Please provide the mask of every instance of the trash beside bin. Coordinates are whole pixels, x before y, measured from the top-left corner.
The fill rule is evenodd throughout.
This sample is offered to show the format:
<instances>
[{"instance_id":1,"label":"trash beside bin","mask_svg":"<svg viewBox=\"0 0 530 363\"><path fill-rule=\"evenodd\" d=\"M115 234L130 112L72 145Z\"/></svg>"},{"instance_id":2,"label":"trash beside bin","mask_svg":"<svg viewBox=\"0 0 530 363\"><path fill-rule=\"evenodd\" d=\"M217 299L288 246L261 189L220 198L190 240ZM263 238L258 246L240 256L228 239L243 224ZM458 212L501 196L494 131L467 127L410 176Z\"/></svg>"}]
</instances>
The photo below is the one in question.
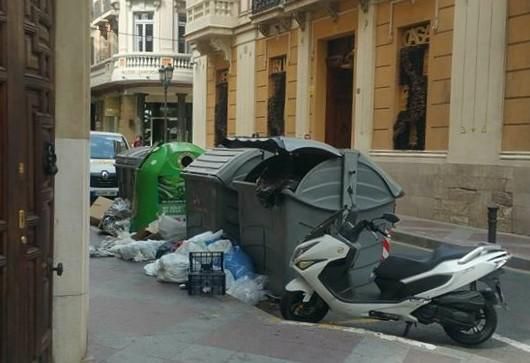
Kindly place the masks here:
<instances>
[{"instance_id":1,"label":"trash beside bin","mask_svg":"<svg viewBox=\"0 0 530 363\"><path fill-rule=\"evenodd\" d=\"M249 171L253 169L261 162L271 155L265 151L254 149L237 149L215 148L207 151L186 168L182 174L184 178L186 187L187 215L187 235L190 237L206 231L223 229L228 238L239 241L239 222L238 199L237 191L234 186L234 182L246 178Z\"/></svg>"},{"instance_id":2,"label":"trash beside bin","mask_svg":"<svg viewBox=\"0 0 530 363\"><path fill-rule=\"evenodd\" d=\"M193 144L188 143L172 142L155 147L144 160L137 171L134 203L133 208L133 218L131 224L131 231L138 231L146 227L162 214L184 218L186 214L185 188L181 173L183 169L205 151Z\"/></svg>"},{"instance_id":3,"label":"trash beside bin","mask_svg":"<svg viewBox=\"0 0 530 363\"><path fill-rule=\"evenodd\" d=\"M128 200L132 203L134 199L136 172L138 168L151 149L151 147L145 146L143 147L133 148L121 153L116 156L115 164L118 186L118 196Z\"/></svg>"},{"instance_id":4,"label":"trash beside bin","mask_svg":"<svg viewBox=\"0 0 530 363\"><path fill-rule=\"evenodd\" d=\"M256 167L245 180L235 182L239 197L240 240L242 248L253 258L258 273L269 276L268 288L275 294L282 294L285 285L293 276L289 266L289 260L294 249L314 227L333 214L344 207L353 206L358 212L358 219L371 219L394 210L395 199L402 195L402 189L367 157L357 151L350 150L340 151L321 143L309 140L279 138L261 140L230 140L224 143L228 146L263 148L276 154ZM366 234L361 236L362 244L358 257L364 262L360 267L350 271L350 275L357 281L369 281L371 273L380 261L381 255L381 242ZM283 175L285 181L275 180L275 177ZM269 189L262 183L269 183L273 186Z\"/></svg>"}]
</instances>

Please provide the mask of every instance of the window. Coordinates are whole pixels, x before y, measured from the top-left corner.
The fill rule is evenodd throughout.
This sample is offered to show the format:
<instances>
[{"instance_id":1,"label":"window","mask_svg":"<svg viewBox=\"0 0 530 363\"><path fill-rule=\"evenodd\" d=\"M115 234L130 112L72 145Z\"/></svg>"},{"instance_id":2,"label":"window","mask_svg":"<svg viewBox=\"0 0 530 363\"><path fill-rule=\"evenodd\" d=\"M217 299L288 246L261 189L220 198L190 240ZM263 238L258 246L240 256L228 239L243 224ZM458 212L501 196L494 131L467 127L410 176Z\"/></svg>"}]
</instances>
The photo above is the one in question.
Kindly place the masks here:
<instances>
[{"instance_id":1,"label":"window","mask_svg":"<svg viewBox=\"0 0 530 363\"><path fill-rule=\"evenodd\" d=\"M401 42L399 52L399 82L398 86L399 108L396 120L393 129L393 135L394 149L403 150L425 150L427 101L429 45L430 39L430 24L426 23L401 30Z\"/></svg>"},{"instance_id":2,"label":"window","mask_svg":"<svg viewBox=\"0 0 530 363\"><path fill-rule=\"evenodd\" d=\"M153 16L153 12L138 12L134 14L135 37L134 50L140 52L153 52L153 31L154 25Z\"/></svg>"},{"instance_id":3,"label":"window","mask_svg":"<svg viewBox=\"0 0 530 363\"><path fill-rule=\"evenodd\" d=\"M280 136L284 135L285 127L284 111L285 107L286 87L286 56L282 56L278 57L270 58L269 71L269 83L268 116L268 132L269 136Z\"/></svg>"},{"instance_id":4,"label":"window","mask_svg":"<svg viewBox=\"0 0 530 363\"><path fill-rule=\"evenodd\" d=\"M185 40L186 13L180 13L178 14L177 15L177 49L178 53L188 53L188 46Z\"/></svg>"}]
</instances>

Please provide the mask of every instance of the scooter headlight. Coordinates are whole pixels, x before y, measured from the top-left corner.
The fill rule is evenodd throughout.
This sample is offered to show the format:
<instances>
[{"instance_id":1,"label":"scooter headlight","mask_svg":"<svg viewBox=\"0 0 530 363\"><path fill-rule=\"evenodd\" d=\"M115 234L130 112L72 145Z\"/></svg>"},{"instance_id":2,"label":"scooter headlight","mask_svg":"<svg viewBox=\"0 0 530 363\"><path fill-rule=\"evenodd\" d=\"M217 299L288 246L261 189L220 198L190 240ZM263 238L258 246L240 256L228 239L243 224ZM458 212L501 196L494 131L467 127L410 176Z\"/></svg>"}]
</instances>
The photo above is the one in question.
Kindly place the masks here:
<instances>
[{"instance_id":1,"label":"scooter headlight","mask_svg":"<svg viewBox=\"0 0 530 363\"><path fill-rule=\"evenodd\" d=\"M295 249L291 260L293 262L299 257L309 250L310 249L317 245L320 242L315 241L306 245L300 246Z\"/></svg>"},{"instance_id":2,"label":"scooter headlight","mask_svg":"<svg viewBox=\"0 0 530 363\"><path fill-rule=\"evenodd\" d=\"M325 261L323 260L301 260L296 263L296 265L300 270L304 270L319 262Z\"/></svg>"}]
</instances>

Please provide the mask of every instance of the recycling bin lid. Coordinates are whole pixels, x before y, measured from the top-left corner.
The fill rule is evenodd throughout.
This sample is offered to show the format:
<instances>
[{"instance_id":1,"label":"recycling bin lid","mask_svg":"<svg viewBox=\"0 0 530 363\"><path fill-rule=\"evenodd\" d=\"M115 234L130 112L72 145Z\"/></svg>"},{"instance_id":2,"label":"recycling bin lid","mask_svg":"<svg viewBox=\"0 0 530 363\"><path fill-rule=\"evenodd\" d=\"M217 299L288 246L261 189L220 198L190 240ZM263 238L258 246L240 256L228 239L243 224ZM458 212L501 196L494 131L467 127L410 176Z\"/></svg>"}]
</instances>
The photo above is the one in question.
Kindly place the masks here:
<instances>
[{"instance_id":1,"label":"recycling bin lid","mask_svg":"<svg viewBox=\"0 0 530 363\"><path fill-rule=\"evenodd\" d=\"M136 167L140 164L150 151L152 147L146 146L138 147L129 149L117 155L116 154L115 165L119 167L122 166L131 166Z\"/></svg>"},{"instance_id":2,"label":"recycling bin lid","mask_svg":"<svg viewBox=\"0 0 530 363\"><path fill-rule=\"evenodd\" d=\"M208 150L196 159L188 166L183 171L183 176L192 175L199 175L213 177L217 179L224 184L231 187L234 180L240 180L245 178L250 169L258 163L270 156L270 154L258 149L231 149L218 147Z\"/></svg>"},{"instance_id":3,"label":"recycling bin lid","mask_svg":"<svg viewBox=\"0 0 530 363\"><path fill-rule=\"evenodd\" d=\"M297 151L311 151L330 154L337 156L342 156L341 152L337 149L327 144L313 140L309 140L297 138L278 136L280 137L260 138L251 138L245 137L227 138L221 143L228 148L256 148L265 150L274 153L291 153Z\"/></svg>"}]
</instances>

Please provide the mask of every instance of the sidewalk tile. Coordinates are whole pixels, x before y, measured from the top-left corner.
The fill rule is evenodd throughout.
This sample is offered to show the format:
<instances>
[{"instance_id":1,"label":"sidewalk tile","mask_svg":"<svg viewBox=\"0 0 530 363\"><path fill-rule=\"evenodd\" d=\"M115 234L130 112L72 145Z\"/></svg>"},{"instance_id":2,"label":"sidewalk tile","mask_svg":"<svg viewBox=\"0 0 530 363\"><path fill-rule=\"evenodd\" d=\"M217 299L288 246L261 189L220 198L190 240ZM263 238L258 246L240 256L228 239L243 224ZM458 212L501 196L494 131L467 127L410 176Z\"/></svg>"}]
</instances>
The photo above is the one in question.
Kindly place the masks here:
<instances>
[{"instance_id":1,"label":"sidewalk tile","mask_svg":"<svg viewBox=\"0 0 530 363\"><path fill-rule=\"evenodd\" d=\"M462 361L456 358L445 356L438 353L433 353L416 349L410 349L404 361L406 363L427 363L425 362L434 363L459 363Z\"/></svg>"}]
</instances>

